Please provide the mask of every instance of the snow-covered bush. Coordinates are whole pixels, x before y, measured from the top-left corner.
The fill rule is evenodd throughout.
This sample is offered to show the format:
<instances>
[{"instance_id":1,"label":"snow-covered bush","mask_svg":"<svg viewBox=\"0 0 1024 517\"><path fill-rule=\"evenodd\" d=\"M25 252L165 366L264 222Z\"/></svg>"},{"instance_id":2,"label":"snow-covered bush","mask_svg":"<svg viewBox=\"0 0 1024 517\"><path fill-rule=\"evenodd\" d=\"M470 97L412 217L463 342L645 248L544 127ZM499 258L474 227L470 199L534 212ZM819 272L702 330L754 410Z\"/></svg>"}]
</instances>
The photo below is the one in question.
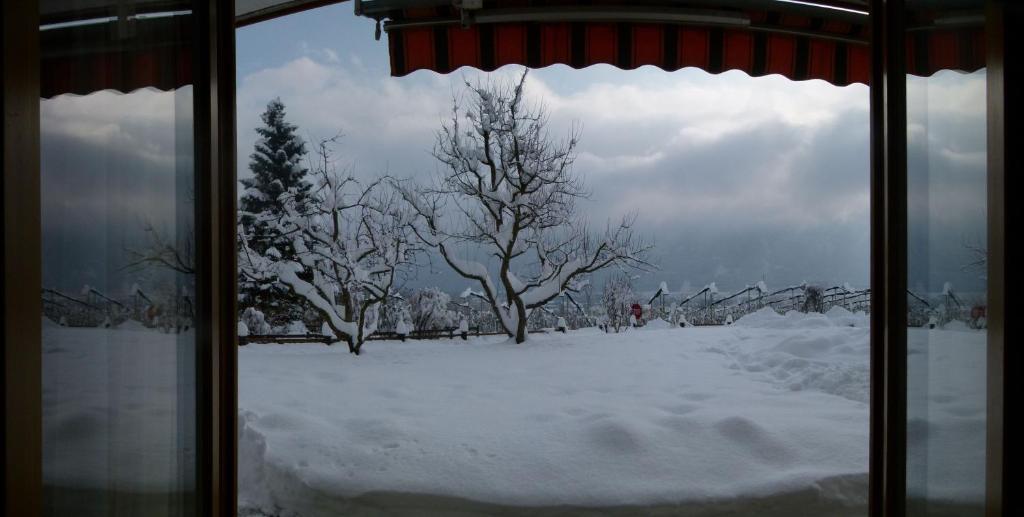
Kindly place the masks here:
<instances>
[{"instance_id":1,"label":"snow-covered bush","mask_svg":"<svg viewBox=\"0 0 1024 517\"><path fill-rule=\"evenodd\" d=\"M397 321L395 328L395 333L402 337L409 335L412 329L406 319L402 319Z\"/></svg>"},{"instance_id":2,"label":"snow-covered bush","mask_svg":"<svg viewBox=\"0 0 1024 517\"><path fill-rule=\"evenodd\" d=\"M252 307L248 307L243 312L240 321L240 326L245 325L248 333L255 335L264 335L272 333L270 324L266 321L264 313Z\"/></svg>"},{"instance_id":3,"label":"snow-covered bush","mask_svg":"<svg viewBox=\"0 0 1024 517\"><path fill-rule=\"evenodd\" d=\"M606 331L613 330L618 333L623 327L627 326L634 317L631 310L631 306L635 298L630 277L625 274L617 274L608 278L605 283L602 298L606 316Z\"/></svg>"},{"instance_id":4,"label":"snow-covered bush","mask_svg":"<svg viewBox=\"0 0 1024 517\"><path fill-rule=\"evenodd\" d=\"M304 322L300 320L295 320L288 324L284 329L284 334L289 335L305 335L310 333Z\"/></svg>"},{"instance_id":5,"label":"snow-covered bush","mask_svg":"<svg viewBox=\"0 0 1024 517\"><path fill-rule=\"evenodd\" d=\"M595 233L578 214L576 203L588 196L581 177L573 171L578 135L574 129L562 143L548 136L546 111L540 106L528 106L524 99L525 71L516 83L476 85L467 84L468 107L455 102L450 120L439 130L433 155L440 163L441 176L436 186L417 188L401 185L403 196L420 216L414 229L422 241L435 249L456 273L477 283L504 331L520 343L526 340L528 315L580 281L585 275L609 266L643 267L649 246L634 235L632 215ZM459 250L469 246L492 258L487 264L461 258Z\"/></svg>"},{"instance_id":6,"label":"snow-covered bush","mask_svg":"<svg viewBox=\"0 0 1024 517\"><path fill-rule=\"evenodd\" d=\"M824 295L822 286L809 285L805 287L804 292L805 296L802 308L802 312L808 313L813 312L820 313L824 313Z\"/></svg>"},{"instance_id":7,"label":"snow-covered bush","mask_svg":"<svg viewBox=\"0 0 1024 517\"><path fill-rule=\"evenodd\" d=\"M399 295L395 294L388 297L386 301L381 305L379 313L380 321L378 325L378 330L383 331L393 331L397 332L398 327L404 324L408 328L411 324L411 320L409 302Z\"/></svg>"},{"instance_id":8,"label":"snow-covered bush","mask_svg":"<svg viewBox=\"0 0 1024 517\"><path fill-rule=\"evenodd\" d=\"M343 177L335 172L330 150L333 139L321 142L317 152L320 162L316 168L317 182L312 192L301 203L298 191L289 191L281 195L284 209L281 213L266 212L256 215L254 228L273 228L290 237L295 258L288 258L272 246L261 254L248 245L252 230L242 227L239 233L241 237L239 260L241 273L250 281L266 285L278 282L314 307L331 329L337 340L346 342L351 353L358 355L365 339L377 330L379 306L390 296L398 271L411 264L417 249L412 243L410 229L414 215L390 188L391 183L381 180L365 185L351 177Z\"/></svg>"},{"instance_id":9,"label":"snow-covered bush","mask_svg":"<svg viewBox=\"0 0 1024 517\"><path fill-rule=\"evenodd\" d=\"M442 329L452 326L453 321L449 314L448 306L451 300L448 294L435 287L418 289L411 297L409 302L412 327L418 331Z\"/></svg>"}]
</instances>

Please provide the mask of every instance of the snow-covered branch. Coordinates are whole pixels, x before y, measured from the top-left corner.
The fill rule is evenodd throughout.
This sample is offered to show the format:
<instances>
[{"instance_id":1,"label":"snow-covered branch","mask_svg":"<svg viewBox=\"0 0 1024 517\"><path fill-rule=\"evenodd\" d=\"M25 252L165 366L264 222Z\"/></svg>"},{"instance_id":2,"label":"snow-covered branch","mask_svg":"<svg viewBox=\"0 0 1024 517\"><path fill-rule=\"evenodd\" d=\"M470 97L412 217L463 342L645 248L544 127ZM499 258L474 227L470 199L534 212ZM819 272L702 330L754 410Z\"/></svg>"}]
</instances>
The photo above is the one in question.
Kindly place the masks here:
<instances>
[{"instance_id":1,"label":"snow-covered branch","mask_svg":"<svg viewBox=\"0 0 1024 517\"><path fill-rule=\"evenodd\" d=\"M382 179L366 184L335 172L330 157L332 139L318 145L319 162L311 174L315 180L313 189L301 199L291 190L280 197L284 208L280 213L266 212L259 214L253 227L240 229L241 240L239 256L240 269L245 277L260 284L279 282L313 306L337 338L348 343L351 352L358 354L367 337L376 331L380 306L393 292L397 274L412 262L420 248L412 233L412 224L416 215L391 186L393 182ZM248 245L251 228L270 228L289 239L294 252L294 258L285 257L273 246L261 254Z\"/></svg>"},{"instance_id":2,"label":"snow-covered branch","mask_svg":"<svg viewBox=\"0 0 1024 517\"><path fill-rule=\"evenodd\" d=\"M188 275L195 275L194 236L194 232L191 223L186 227L181 238L176 241L168 237L147 220L143 225L143 231L146 236L146 244L140 247L125 249L128 260L123 269L136 269L148 267L157 267Z\"/></svg>"},{"instance_id":3,"label":"snow-covered branch","mask_svg":"<svg viewBox=\"0 0 1024 517\"><path fill-rule=\"evenodd\" d=\"M609 224L602 233L591 231L586 221L577 215L577 203L589 197L581 177L573 171L579 134L575 127L564 140L553 140L546 131L547 115L542 106L528 106L524 98L525 71L518 81L509 84L467 85L470 102L464 107L455 102L451 118L439 130L433 154L441 165L442 174L434 185L422 188L396 181L395 186L417 217L412 227L420 241L436 249L447 264L458 274L479 284L482 293L507 333L519 342L526 340L526 324L530 311L537 309L583 280L586 275L611 266L642 268L649 266L646 255L651 246L633 234L634 216L624 218L617 224ZM488 262L470 261L459 253L467 248L484 251Z\"/></svg>"}]
</instances>

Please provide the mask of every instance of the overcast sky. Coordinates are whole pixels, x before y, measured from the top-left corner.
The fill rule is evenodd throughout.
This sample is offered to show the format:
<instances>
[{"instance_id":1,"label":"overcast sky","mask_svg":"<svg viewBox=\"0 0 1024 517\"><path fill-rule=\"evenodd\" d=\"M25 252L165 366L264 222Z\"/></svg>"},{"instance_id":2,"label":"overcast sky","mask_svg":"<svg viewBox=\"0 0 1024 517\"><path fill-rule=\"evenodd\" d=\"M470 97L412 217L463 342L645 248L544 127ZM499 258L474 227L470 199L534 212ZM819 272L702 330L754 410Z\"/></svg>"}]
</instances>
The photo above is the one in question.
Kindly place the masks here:
<instances>
[{"instance_id":1,"label":"overcast sky","mask_svg":"<svg viewBox=\"0 0 1024 517\"><path fill-rule=\"evenodd\" d=\"M639 280L640 287L652 289L664 280L674 289L699 287L713 281L726 291L764 279L772 287L806 281L867 286L869 270L869 147L868 88L860 84L840 88L818 80L795 82L779 76L752 78L737 70L715 76L693 68L669 73L650 66L628 72L604 65L577 70L558 65L531 72L527 84L528 94L548 107L553 135L564 134L573 123L583 127L576 169L585 178L594 196L582 206L597 223L636 210L640 229L658 243L655 256L662 269ZM373 41L374 22L352 16L350 6L340 4L238 30L239 174L245 175L259 114L269 99L280 95L291 119L311 141L341 131L346 134L339 152L357 174L425 178L437 172L430 153L435 133L465 81L489 76L508 77L519 72L512 66L487 75L466 67L447 76L422 70L401 78L390 77L386 40ZM948 280L963 289L978 289L981 275L960 270L970 259L963 244L984 245L984 74L941 73L931 79L910 79L910 182L917 187L911 215L912 288L936 291Z\"/></svg>"},{"instance_id":2,"label":"overcast sky","mask_svg":"<svg viewBox=\"0 0 1024 517\"><path fill-rule=\"evenodd\" d=\"M650 66L626 72L607 65L578 70L559 65L530 72L527 94L548 108L552 134L563 135L573 123L583 127L576 167L594 195L580 206L596 224L635 210L640 230L657 242L654 257L662 269L638 280L640 289L653 289L664 280L673 290L698 288L713 281L725 292L764 280L772 288L806 281L867 287L869 266L869 153L868 88L862 84L839 88L818 80L795 82L779 76L752 78L737 70L714 76L693 68L669 73ZM280 96L302 136L311 141L343 132L339 158L357 174L366 177L383 174L426 180L437 172L431 152L435 134L465 80L512 76L521 70L510 66L489 75L465 68L446 76L423 70L401 78L390 78L386 39L375 42L373 21L353 17L350 4L340 4L242 28L237 31L239 176L246 176L260 114L270 99ZM188 194L178 185L189 178L189 129L190 88L172 92L139 91L125 96L107 91L85 97L65 96L43 102L44 225L61 226L60 238L48 230L48 250L103 232L108 256L124 246L125 228L138 228L140 219L179 217ZM913 78L909 84L911 215L911 288L938 292L947 280L963 290L978 289L982 275L960 268L971 259L963 244L984 245L984 71L969 75L945 71L929 79ZM438 265L436 274L422 273L416 282L435 283L454 293L467 286ZM150 181L128 169L163 177ZM109 200L88 209L88 200Z\"/></svg>"},{"instance_id":3,"label":"overcast sky","mask_svg":"<svg viewBox=\"0 0 1024 517\"><path fill-rule=\"evenodd\" d=\"M548 108L553 135L563 135L574 122L583 128L575 170L584 177L594 196L581 206L596 223L636 210L640 231L656 240L655 258L662 269L637 281L641 288L653 288L665 280L674 291L686 285L696 288L714 280L725 291L764 280L772 287L810 281L849 283L864 287L868 280L869 237L868 232L868 88L860 84L841 88L819 81L794 82L778 76L754 79L736 70L715 76L693 68L670 73L649 66L629 72L601 65L580 70L558 65L530 73L527 93ZM353 17L350 6L340 5L253 26L238 31L239 174L244 175L262 109L270 98L280 95L292 120L311 141L341 131L346 135L338 151L358 175L387 173L403 177L428 177L437 171L430 153L435 134L465 80L475 81L481 76L509 77L520 70L510 66L488 75L466 67L447 76L422 70L401 78L390 78L386 40L373 41L374 22Z\"/></svg>"}]
</instances>

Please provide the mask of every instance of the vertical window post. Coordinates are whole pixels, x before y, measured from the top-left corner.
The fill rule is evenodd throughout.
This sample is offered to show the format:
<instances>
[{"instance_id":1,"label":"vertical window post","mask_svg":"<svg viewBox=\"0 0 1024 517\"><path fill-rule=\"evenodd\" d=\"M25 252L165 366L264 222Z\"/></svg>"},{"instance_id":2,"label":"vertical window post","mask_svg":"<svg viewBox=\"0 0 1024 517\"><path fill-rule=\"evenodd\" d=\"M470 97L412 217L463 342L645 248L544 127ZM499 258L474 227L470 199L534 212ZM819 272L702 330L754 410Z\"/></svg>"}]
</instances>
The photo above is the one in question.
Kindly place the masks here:
<instances>
[{"instance_id":1,"label":"vertical window post","mask_svg":"<svg viewBox=\"0 0 1024 517\"><path fill-rule=\"evenodd\" d=\"M1019 478L1022 447L1016 440L1020 435L1021 378L1022 356L1020 334L1008 324L1007 316L1020 312L1020 299L1014 297L1012 286L1019 286L1022 280L1019 265L1022 260L1018 249L1006 243L1019 241L1021 215L1021 203L1016 199L1020 186L1022 131L1021 73L1020 58L1007 51L1021 44L1020 28L1024 20L1024 8L1017 2L989 0L986 6L986 62L988 70L987 91L988 241L988 299L987 303L988 351L986 486L986 516L1019 515L1024 506L1012 489L1012 482Z\"/></svg>"},{"instance_id":2,"label":"vertical window post","mask_svg":"<svg viewBox=\"0 0 1024 517\"><path fill-rule=\"evenodd\" d=\"M907 243L906 108L904 5L903 0L872 0L870 6L872 29L872 72L870 90L871 116L871 286L872 298L871 321L871 405L869 477L869 510L873 517L904 515L906 488L906 411L907 335L906 331Z\"/></svg>"},{"instance_id":3,"label":"vertical window post","mask_svg":"<svg viewBox=\"0 0 1024 517\"><path fill-rule=\"evenodd\" d=\"M196 209L197 269L197 312L202 315L197 323L199 383L198 398L199 496L200 506L213 516L236 514L237 472L237 399L236 252L235 89L234 3L230 0L218 0L209 2L196 1L196 12L202 16L197 73L196 107L197 199Z\"/></svg>"},{"instance_id":4,"label":"vertical window post","mask_svg":"<svg viewBox=\"0 0 1024 517\"><path fill-rule=\"evenodd\" d=\"M41 514L42 498L41 326L39 308L39 292L41 280L39 139L39 7L36 1L4 1L2 21L3 128L2 241L0 248L4 271L2 282L3 382L3 487L0 493L0 514L30 516Z\"/></svg>"}]
</instances>

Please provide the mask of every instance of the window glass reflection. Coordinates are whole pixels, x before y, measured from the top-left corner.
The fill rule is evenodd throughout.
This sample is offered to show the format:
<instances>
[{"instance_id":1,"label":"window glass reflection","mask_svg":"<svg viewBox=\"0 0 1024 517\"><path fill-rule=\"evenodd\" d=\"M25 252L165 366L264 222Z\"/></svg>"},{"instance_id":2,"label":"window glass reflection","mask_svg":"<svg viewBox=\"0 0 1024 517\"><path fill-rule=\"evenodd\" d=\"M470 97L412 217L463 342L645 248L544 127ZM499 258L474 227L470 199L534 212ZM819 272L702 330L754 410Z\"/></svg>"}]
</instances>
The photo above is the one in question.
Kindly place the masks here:
<instances>
[{"instance_id":1,"label":"window glass reflection","mask_svg":"<svg viewBox=\"0 0 1024 517\"><path fill-rule=\"evenodd\" d=\"M985 489L986 369L986 189L985 70L967 74L946 70L929 77L908 76L908 317L908 381L907 464L908 515L982 515Z\"/></svg>"},{"instance_id":2,"label":"window glass reflection","mask_svg":"<svg viewBox=\"0 0 1024 517\"><path fill-rule=\"evenodd\" d=\"M193 101L188 69L171 57L187 51L189 12L177 9L151 18L89 19L77 25L46 25L46 16L74 17L76 13L53 13L64 5L43 2L41 132L41 185L43 360L43 469L46 516L183 516L195 514L195 297Z\"/></svg>"}]
</instances>

